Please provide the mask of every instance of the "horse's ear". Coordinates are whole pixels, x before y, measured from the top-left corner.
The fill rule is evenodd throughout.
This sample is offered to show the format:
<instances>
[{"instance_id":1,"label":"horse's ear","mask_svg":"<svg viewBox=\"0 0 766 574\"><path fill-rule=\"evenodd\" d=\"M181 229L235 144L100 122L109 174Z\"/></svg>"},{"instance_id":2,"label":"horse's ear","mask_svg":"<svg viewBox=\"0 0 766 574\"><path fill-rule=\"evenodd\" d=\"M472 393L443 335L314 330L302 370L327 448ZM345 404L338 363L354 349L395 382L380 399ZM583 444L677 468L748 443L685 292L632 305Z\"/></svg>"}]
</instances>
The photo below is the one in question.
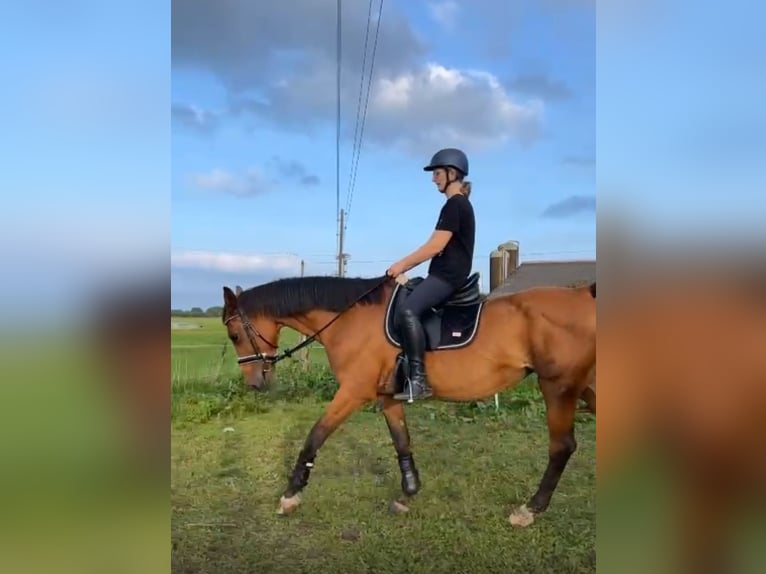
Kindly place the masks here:
<instances>
[{"instance_id":1,"label":"horse's ear","mask_svg":"<svg viewBox=\"0 0 766 574\"><path fill-rule=\"evenodd\" d=\"M237 308L237 297L229 287L225 286L223 288L224 303L227 308Z\"/></svg>"},{"instance_id":2,"label":"horse's ear","mask_svg":"<svg viewBox=\"0 0 766 574\"><path fill-rule=\"evenodd\" d=\"M237 285L235 288L236 293L237 297L243 292L243 290L241 286Z\"/></svg>"}]
</instances>

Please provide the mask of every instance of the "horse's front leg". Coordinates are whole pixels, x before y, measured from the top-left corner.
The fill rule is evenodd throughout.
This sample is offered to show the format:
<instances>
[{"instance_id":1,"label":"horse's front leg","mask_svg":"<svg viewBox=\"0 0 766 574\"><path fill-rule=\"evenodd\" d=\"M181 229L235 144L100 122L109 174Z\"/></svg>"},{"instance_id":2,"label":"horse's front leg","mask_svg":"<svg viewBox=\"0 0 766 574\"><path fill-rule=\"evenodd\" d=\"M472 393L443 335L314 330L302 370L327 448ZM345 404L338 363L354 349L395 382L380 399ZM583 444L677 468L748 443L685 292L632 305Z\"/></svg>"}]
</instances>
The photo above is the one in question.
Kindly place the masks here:
<instances>
[{"instance_id":1,"label":"horse's front leg","mask_svg":"<svg viewBox=\"0 0 766 574\"><path fill-rule=\"evenodd\" d=\"M410 446L410 438L406 422L403 403L394 399L390 396L383 396L383 411L397 456L401 474L401 486L403 493L407 496L413 496L419 491L420 487L419 473L415 465ZM394 502L393 509L397 511L406 511L406 507L400 502Z\"/></svg>"},{"instance_id":2,"label":"horse's front leg","mask_svg":"<svg viewBox=\"0 0 766 574\"><path fill-rule=\"evenodd\" d=\"M289 480L288 485L280 500L278 514L288 514L295 510L300 503L300 492L307 486L309 478L318 450L332 433L355 411L363 405L366 401L340 389L327 407L324 414L315 424L309 433L299 454Z\"/></svg>"}]
</instances>

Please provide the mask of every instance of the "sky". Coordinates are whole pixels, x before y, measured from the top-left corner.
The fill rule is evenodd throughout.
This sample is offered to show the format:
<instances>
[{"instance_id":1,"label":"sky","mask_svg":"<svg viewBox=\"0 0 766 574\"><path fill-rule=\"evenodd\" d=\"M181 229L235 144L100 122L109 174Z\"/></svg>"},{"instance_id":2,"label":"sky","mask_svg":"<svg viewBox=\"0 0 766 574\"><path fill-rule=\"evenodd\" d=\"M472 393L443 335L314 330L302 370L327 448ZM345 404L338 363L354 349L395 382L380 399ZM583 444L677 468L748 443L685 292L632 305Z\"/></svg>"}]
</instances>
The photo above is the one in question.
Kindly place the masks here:
<instances>
[{"instance_id":1,"label":"sky","mask_svg":"<svg viewBox=\"0 0 766 574\"><path fill-rule=\"evenodd\" d=\"M172 302L174 309L220 305L222 285L249 287L279 277L300 275L303 260L305 275L336 273L338 202L347 212L344 251L350 255L346 275L368 277L382 274L389 265L422 245L429 238L444 200L421 167L442 147L459 147L468 154L477 225L474 270L482 273L482 287L488 289L489 253L504 241L520 241L520 259L594 259L596 251L595 156L596 152L595 3L567 0L471 0L342 2L339 200L336 179L337 46L336 0L296 0L277 2L189 0L172 3L172 73L171 254ZM410 276L427 272L427 262L410 271Z\"/></svg>"},{"instance_id":2,"label":"sky","mask_svg":"<svg viewBox=\"0 0 766 574\"><path fill-rule=\"evenodd\" d=\"M4 204L0 211L0 310L5 320L18 320L39 327L62 315L77 314L84 304L88 310L115 285L154 282L168 272L171 208L170 185L171 134L170 127L170 6L150 0L104 2L100 0L70 0L63 2L4 2L0 30L4 49L0 51L0 66L4 79L0 97L0 120L2 124L0 186Z\"/></svg>"},{"instance_id":3,"label":"sky","mask_svg":"<svg viewBox=\"0 0 766 574\"><path fill-rule=\"evenodd\" d=\"M762 110L766 97L766 77L762 71L765 39L762 28L766 5L736 0L725 4L687 0L622 0L599 3L598 42L597 190L600 228L616 213L622 214L649 249L682 242L704 250L711 244L762 241L766 214L766 195L763 188L763 169L766 164L766 120Z\"/></svg>"},{"instance_id":4,"label":"sky","mask_svg":"<svg viewBox=\"0 0 766 574\"><path fill-rule=\"evenodd\" d=\"M1 312L27 322L33 312L47 320L79 299L89 306L92 294L106 295L111 285L171 277L174 307L219 305L222 285L251 286L278 276L299 274L301 258L308 273L333 273L336 247L335 170L335 4L297 0L279 3L227 1L228 11L204 12L210 3L74 0L59 4L32 0L6 4L0 22L0 66L8 76L0 95L3 208L0 212ZM596 244L595 196L598 202L598 232L630 223L657 252L679 233L711 243L731 234L758 241L766 230L766 195L763 191L766 79L762 72L764 5L731 0L724 11L717 2L618 0L598 5L598 38L592 0L481 1L452 4L385 0L347 233L350 275L373 276L427 240L443 200L422 169L436 148L459 143L470 155L477 226L475 269L483 273L485 289L489 253L501 242L519 240L522 259L593 257ZM346 206L368 5L343 2L341 205Z\"/></svg>"}]
</instances>

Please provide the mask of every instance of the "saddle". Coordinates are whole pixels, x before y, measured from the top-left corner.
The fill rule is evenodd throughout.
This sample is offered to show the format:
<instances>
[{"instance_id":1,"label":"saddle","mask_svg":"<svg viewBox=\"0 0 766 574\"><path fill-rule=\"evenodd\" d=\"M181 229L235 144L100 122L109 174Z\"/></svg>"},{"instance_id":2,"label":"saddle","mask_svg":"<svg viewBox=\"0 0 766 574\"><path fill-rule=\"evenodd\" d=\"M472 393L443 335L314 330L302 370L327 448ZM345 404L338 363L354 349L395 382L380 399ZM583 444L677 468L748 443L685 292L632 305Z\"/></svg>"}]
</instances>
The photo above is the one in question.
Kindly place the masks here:
<instances>
[{"instance_id":1,"label":"saddle","mask_svg":"<svg viewBox=\"0 0 766 574\"><path fill-rule=\"evenodd\" d=\"M444 302L426 311L420 318L426 337L426 351L455 349L467 346L472 342L477 331L485 299L481 295L478 282L479 273L474 273L467 278L463 285ZM396 347L401 348L400 336L397 330L395 320L397 312L414 288L423 281L424 277L414 277L403 285L396 284L387 306L384 322L385 333L388 341Z\"/></svg>"}]
</instances>

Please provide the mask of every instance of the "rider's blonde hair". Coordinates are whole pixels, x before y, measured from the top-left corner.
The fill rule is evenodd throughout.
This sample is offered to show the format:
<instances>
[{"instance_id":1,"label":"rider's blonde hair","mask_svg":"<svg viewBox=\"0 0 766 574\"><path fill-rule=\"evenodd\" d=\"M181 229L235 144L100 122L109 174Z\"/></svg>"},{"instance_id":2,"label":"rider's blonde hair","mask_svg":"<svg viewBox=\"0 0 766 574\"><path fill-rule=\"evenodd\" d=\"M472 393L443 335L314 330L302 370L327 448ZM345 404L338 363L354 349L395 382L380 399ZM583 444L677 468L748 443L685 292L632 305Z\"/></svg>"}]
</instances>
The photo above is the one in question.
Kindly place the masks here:
<instances>
[{"instance_id":1,"label":"rider's blonde hair","mask_svg":"<svg viewBox=\"0 0 766 574\"><path fill-rule=\"evenodd\" d=\"M470 181L464 181L463 179L464 175L460 171L455 169L449 166L448 171L449 176L453 177L457 177L457 180L461 182L461 193L468 197L469 197L471 193L472 185Z\"/></svg>"}]
</instances>

